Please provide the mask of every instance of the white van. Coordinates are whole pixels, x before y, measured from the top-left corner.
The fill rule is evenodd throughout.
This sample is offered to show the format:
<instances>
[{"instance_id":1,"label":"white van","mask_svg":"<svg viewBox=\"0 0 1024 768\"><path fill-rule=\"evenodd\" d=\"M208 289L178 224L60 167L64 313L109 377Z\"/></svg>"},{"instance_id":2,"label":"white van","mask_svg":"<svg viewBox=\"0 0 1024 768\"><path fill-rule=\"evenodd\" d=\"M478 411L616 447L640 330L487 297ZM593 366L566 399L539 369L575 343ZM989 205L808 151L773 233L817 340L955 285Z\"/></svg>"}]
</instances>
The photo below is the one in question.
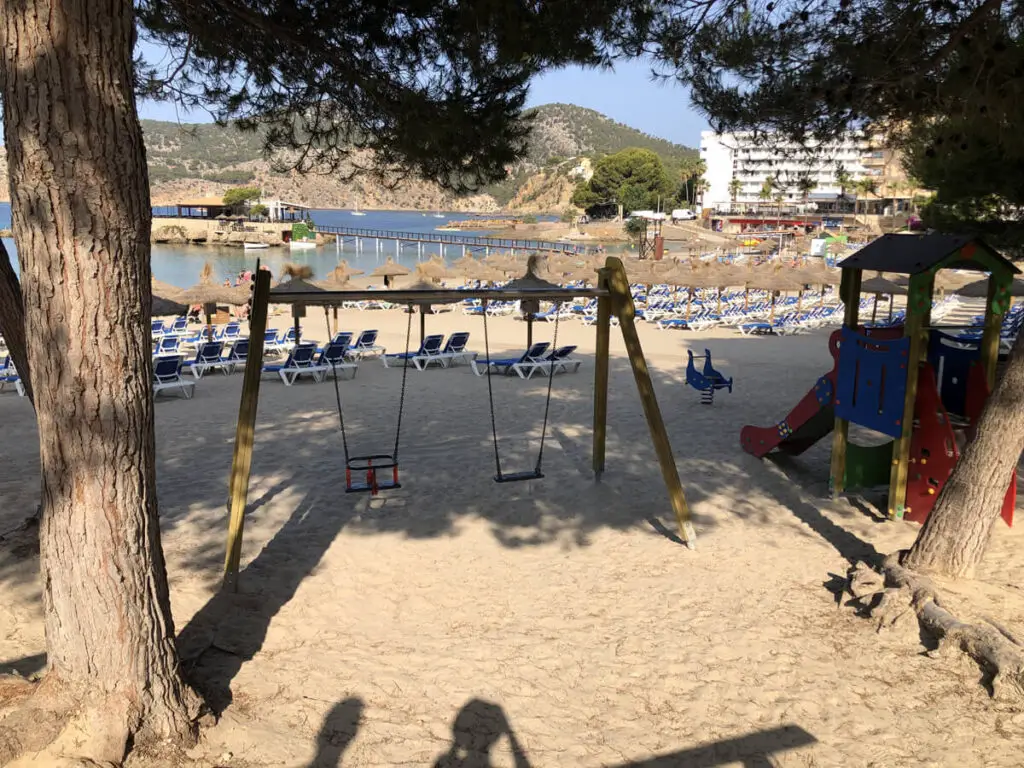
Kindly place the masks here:
<instances>
[{"instance_id":1,"label":"white van","mask_svg":"<svg viewBox=\"0 0 1024 768\"><path fill-rule=\"evenodd\" d=\"M695 220L697 217L696 213L692 210L688 209L674 209L671 214L671 218L673 222L684 220Z\"/></svg>"}]
</instances>

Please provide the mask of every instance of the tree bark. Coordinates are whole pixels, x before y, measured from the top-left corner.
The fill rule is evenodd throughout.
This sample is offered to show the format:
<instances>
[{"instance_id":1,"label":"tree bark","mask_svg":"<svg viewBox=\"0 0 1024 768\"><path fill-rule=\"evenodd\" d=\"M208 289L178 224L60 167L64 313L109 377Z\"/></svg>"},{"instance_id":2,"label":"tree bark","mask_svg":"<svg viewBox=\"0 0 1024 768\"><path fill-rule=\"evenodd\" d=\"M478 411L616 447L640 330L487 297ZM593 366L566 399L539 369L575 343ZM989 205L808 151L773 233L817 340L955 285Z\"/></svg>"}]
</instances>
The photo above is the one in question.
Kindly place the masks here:
<instances>
[{"instance_id":1,"label":"tree bark","mask_svg":"<svg viewBox=\"0 0 1024 768\"><path fill-rule=\"evenodd\" d=\"M34 403L26 346L24 306L20 282L12 267L8 253L2 241L0 241L0 333L3 337L25 389L26 396Z\"/></svg>"},{"instance_id":2,"label":"tree bark","mask_svg":"<svg viewBox=\"0 0 1024 768\"><path fill-rule=\"evenodd\" d=\"M981 414L974 439L967 445L903 565L911 570L957 578L969 576L985 554L995 522L999 518L1011 476L1015 471L1024 446L1024 334L1020 334L1014 344L1008 364Z\"/></svg>"},{"instance_id":3,"label":"tree bark","mask_svg":"<svg viewBox=\"0 0 1024 768\"><path fill-rule=\"evenodd\" d=\"M19 250L29 365L33 378L40 444L42 487L40 554L49 684L64 687L79 700L77 753L97 761L120 762L129 743L139 744L151 739L191 740L199 699L180 679L157 514L150 346L150 207L145 153L133 95L134 10L130 0L0 0L0 81L12 203L12 223Z\"/></svg>"}]
</instances>

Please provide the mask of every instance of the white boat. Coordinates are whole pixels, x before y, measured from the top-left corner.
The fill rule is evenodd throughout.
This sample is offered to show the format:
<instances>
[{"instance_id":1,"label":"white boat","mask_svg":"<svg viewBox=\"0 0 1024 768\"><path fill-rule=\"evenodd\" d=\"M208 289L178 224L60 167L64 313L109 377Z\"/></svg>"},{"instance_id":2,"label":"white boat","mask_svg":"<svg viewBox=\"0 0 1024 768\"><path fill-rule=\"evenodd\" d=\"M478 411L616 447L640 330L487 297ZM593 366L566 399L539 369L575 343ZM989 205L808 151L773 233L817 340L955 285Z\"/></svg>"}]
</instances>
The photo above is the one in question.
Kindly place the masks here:
<instances>
[{"instance_id":1,"label":"white boat","mask_svg":"<svg viewBox=\"0 0 1024 768\"><path fill-rule=\"evenodd\" d=\"M366 216L365 212L361 211L358 203L356 203L354 210L350 211L350 214L356 216Z\"/></svg>"},{"instance_id":2,"label":"white boat","mask_svg":"<svg viewBox=\"0 0 1024 768\"><path fill-rule=\"evenodd\" d=\"M315 240L292 240L289 244L291 250L298 250L315 249L317 246Z\"/></svg>"},{"instance_id":3,"label":"white boat","mask_svg":"<svg viewBox=\"0 0 1024 768\"><path fill-rule=\"evenodd\" d=\"M435 218L444 218L444 215L439 211L432 215Z\"/></svg>"},{"instance_id":4,"label":"white boat","mask_svg":"<svg viewBox=\"0 0 1024 768\"><path fill-rule=\"evenodd\" d=\"M244 242L243 246L245 250L251 250L266 249L270 247L267 243L257 242Z\"/></svg>"}]
</instances>

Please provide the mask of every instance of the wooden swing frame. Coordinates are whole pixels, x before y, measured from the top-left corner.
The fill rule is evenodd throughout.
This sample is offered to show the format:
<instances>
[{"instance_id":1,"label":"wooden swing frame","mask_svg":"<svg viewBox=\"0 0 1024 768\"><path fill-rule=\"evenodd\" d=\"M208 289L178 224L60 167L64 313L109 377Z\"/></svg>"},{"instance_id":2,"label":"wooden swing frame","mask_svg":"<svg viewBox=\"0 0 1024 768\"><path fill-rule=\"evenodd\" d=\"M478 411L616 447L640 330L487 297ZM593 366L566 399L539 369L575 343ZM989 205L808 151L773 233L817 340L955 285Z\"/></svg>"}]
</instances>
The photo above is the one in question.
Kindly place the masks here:
<instances>
[{"instance_id":1,"label":"wooden swing frame","mask_svg":"<svg viewBox=\"0 0 1024 768\"><path fill-rule=\"evenodd\" d=\"M357 290L274 293L273 304L336 306L343 302L386 298L398 304L429 304L452 303L474 298L492 301L531 299L541 301L563 302L575 298L597 298L592 464L595 481L600 481L605 469L609 375L609 348L612 316L617 318L665 485L678 525L680 537L689 549L694 549L696 535L667 432L635 325L635 307L623 262L615 257L607 257L604 267L598 269L597 287L542 290L477 289L395 290ZM263 343L270 300L270 272L256 269L250 318L250 348L245 368L229 486L230 498L228 535L224 571L224 586L237 592L243 536L244 518L250 480L256 418L263 357Z\"/></svg>"}]
</instances>

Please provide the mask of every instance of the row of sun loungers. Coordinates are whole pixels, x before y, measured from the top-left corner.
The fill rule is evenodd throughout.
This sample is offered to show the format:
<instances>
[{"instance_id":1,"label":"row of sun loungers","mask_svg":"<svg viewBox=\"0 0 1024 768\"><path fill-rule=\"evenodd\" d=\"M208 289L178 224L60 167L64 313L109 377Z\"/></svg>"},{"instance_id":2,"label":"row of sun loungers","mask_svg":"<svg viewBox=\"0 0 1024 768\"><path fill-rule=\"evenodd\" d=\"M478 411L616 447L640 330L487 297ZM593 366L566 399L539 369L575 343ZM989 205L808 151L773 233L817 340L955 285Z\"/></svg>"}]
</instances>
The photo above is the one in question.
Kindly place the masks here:
<instances>
[{"instance_id":1,"label":"row of sun loungers","mask_svg":"<svg viewBox=\"0 0 1024 768\"><path fill-rule=\"evenodd\" d=\"M483 376L491 372L506 374L515 374L522 379L530 379L535 374L540 372L546 375L578 371L582 361L573 357L577 347L573 345L559 347L549 352L550 342L537 342L519 356L500 359L474 358L471 364L474 372L477 376Z\"/></svg>"}]
</instances>

